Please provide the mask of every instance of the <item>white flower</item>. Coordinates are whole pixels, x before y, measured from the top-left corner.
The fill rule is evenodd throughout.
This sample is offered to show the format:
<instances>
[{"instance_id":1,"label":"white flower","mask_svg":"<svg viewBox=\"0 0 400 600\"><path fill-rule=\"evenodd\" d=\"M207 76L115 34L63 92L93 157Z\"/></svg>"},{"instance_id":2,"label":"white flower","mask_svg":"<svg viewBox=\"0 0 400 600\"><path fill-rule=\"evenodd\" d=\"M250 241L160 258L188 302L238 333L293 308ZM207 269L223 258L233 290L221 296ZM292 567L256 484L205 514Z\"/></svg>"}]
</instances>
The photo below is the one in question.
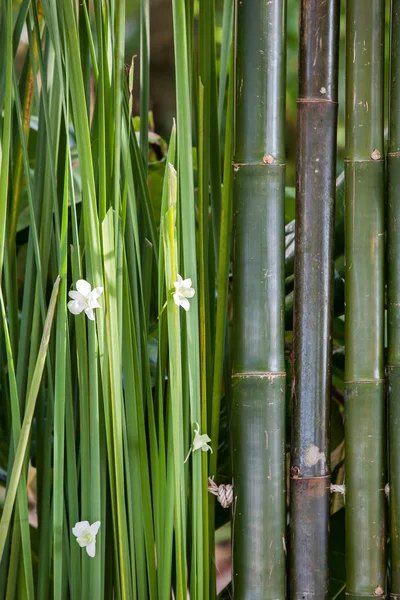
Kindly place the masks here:
<instances>
[{"instance_id":1,"label":"white flower","mask_svg":"<svg viewBox=\"0 0 400 600\"><path fill-rule=\"evenodd\" d=\"M99 528L101 524L99 520L90 525L88 521L84 521L74 524L76 525L72 528L72 532L78 539L76 540L80 547L86 547L87 554L91 557L95 557L96 547L96 536Z\"/></svg>"},{"instance_id":2,"label":"white flower","mask_svg":"<svg viewBox=\"0 0 400 600\"><path fill-rule=\"evenodd\" d=\"M204 452L209 450L213 453L211 446L208 445L208 442L212 442L210 438L207 434L200 435L200 429L198 423L193 423L198 427L195 430L195 435L193 440L192 445L189 450L189 452L184 462L188 460L190 453L200 449Z\"/></svg>"},{"instance_id":3,"label":"white flower","mask_svg":"<svg viewBox=\"0 0 400 600\"><path fill-rule=\"evenodd\" d=\"M70 291L68 295L72 300L68 302L67 306L72 314L77 315L84 311L88 318L93 321L95 320L93 310L96 308L101 308L101 306L96 299L103 293L103 287L97 287L91 291L91 285L85 280L81 279L76 282L76 291Z\"/></svg>"},{"instance_id":4,"label":"white flower","mask_svg":"<svg viewBox=\"0 0 400 600\"><path fill-rule=\"evenodd\" d=\"M195 435L192 446L193 451L200 449L204 452L210 450L212 454L212 448L207 443L212 441L211 440L207 434L202 434L201 436L199 432L200 430L198 423L194 423L197 426L197 430L195 427Z\"/></svg>"},{"instance_id":5,"label":"white flower","mask_svg":"<svg viewBox=\"0 0 400 600\"><path fill-rule=\"evenodd\" d=\"M175 288L175 292L173 296L174 301L177 306L182 306L186 312L190 309L190 304L188 298L192 298L194 296L195 292L194 288L191 287L192 281L190 278L183 280L181 276L177 274L178 281L173 284Z\"/></svg>"}]
</instances>

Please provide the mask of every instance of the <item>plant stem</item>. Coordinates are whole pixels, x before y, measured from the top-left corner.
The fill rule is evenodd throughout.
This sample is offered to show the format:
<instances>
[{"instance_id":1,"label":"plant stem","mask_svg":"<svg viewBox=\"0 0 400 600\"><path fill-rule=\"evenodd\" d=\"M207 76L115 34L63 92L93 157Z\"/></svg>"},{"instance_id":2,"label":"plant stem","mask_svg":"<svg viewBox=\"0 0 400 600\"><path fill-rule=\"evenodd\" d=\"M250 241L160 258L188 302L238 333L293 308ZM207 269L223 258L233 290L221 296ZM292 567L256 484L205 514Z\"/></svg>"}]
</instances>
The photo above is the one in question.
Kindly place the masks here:
<instances>
[{"instance_id":1,"label":"plant stem","mask_svg":"<svg viewBox=\"0 0 400 600\"><path fill-rule=\"evenodd\" d=\"M294 370L291 465L291 522L290 533L291 555L289 581L292 598L297 599L309 597L327 598L329 587L329 556L328 552L330 484L329 437L330 385L333 290L333 245L335 189L338 68L339 0L323 2L302 0L300 4L299 37L300 49L299 64L298 133L297 151L295 284L294 293Z\"/></svg>"},{"instance_id":2,"label":"plant stem","mask_svg":"<svg viewBox=\"0 0 400 600\"><path fill-rule=\"evenodd\" d=\"M346 287L345 338L346 355L345 370L345 457L346 479L346 550L347 594L369 598L384 597L386 573L385 552L385 436L383 347L384 337L384 200L383 192L384 178L383 92L384 76L383 62L385 13L383 0L351 0L347 2L346 115L346 160L345 165L346 205L345 226Z\"/></svg>"},{"instance_id":3,"label":"plant stem","mask_svg":"<svg viewBox=\"0 0 400 600\"><path fill-rule=\"evenodd\" d=\"M233 379L232 434L233 468L235 504L233 510L233 582L235 597L273 599L285 597L285 480L284 457L285 428L284 297L284 207L285 175L284 134L285 102L285 1L272 2L254 1L236 3L236 87L233 201L234 225L234 286L233 290L234 326L232 345Z\"/></svg>"},{"instance_id":4,"label":"plant stem","mask_svg":"<svg viewBox=\"0 0 400 600\"><path fill-rule=\"evenodd\" d=\"M388 335L387 376L388 380L389 442L390 527L391 549L391 593L400 595L400 540L399 536L400 518L400 483L398 462L400 453L400 438L399 434L400 416L400 405L398 401L400 390L400 244L400 237L395 224L400 217L400 130L399 126L400 108L400 82L398 75L400 52L400 2L396 0L391 0L390 80L389 115L388 180L388 259L388 281L387 285L388 301L387 305Z\"/></svg>"}]
</instances>

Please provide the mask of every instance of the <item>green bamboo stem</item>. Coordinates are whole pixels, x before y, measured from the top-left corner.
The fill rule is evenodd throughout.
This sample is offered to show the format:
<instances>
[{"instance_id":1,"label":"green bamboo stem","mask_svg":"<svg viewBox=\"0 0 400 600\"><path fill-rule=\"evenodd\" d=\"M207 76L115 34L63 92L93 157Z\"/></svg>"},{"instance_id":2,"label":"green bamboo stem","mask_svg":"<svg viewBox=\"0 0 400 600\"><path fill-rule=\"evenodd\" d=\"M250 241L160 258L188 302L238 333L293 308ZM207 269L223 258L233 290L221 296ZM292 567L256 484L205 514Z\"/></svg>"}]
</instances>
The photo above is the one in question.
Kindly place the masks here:
<instances>
[{"instance_id":1,"label":"green bamboo stem","mask_svg":"<svg viewBox=\"0 0 400 600\"><path fill-rule=\"evenodd\" d=\"M285 1L281 0L272 3L258 0L236 3L236 87L233 201L234 223L234 286L233 290L234 324L232 347L233 384L232 429L233 470L235 503L233 510L233 584L235 597L239 599L283 599L285 595L285 559L286 541L284 446L285 438L285 381L283 312L284 308L284 226L285 156L284 152L285 82Z\"/></svg>"},{"instance_id":2,"label":"green bamboo stem","mask_svg":"<svg viewBox=\"0 0 400 600\"><path fill-rule=\"evenodd\" d=\"M335 189L338 62L339 0L330 0L324 3L313 0L303 0L300 4L299 37L299 77L296 206L296 233L294 308L294 373L291 466L291 507L289 585L292 599L327 598L329 589L329 512L330 490L329 429L331 350L333 291L333 244Z\"/></svg>"},{"instance_id":3,"label":"green bamboo stem","mask_svg":"<svg viewBox=\"0 0 400 600\"><path fill-rule=\"evenodd\" d=\"M387 362L389 426L389 457L390 517L391 561L391 597L400 596L400 479L399 474L400 438L399 434L400 418L400 404L398 400L400 391L400 238L396 224L400 217L400 126L400 80L398 75L400 64L400 2L396 0L391 0L391 31L389 117L388 176L388 281L387 285L388 301L387 305L388 331L388 351Z\"/></svg>"},{"instance_id":4,"label":"green bamboo stem","mask_svg":"<svg viewBox=\"0 0 400 600\"><path fill-rule=\"evenodd\" d=\"M345 344L346 350L345 387L346 548L347 595L369 598L384 597L386 573L385 552L385 439L383 343L384 339L383 319L384 303L384 219L383 189L384 179L383 80L384 25L385 21L384 0L349 0L347 4L346 105L346 147L345 180L346 210L345 217L346 297Z\"/></svg>"}]
</instances>

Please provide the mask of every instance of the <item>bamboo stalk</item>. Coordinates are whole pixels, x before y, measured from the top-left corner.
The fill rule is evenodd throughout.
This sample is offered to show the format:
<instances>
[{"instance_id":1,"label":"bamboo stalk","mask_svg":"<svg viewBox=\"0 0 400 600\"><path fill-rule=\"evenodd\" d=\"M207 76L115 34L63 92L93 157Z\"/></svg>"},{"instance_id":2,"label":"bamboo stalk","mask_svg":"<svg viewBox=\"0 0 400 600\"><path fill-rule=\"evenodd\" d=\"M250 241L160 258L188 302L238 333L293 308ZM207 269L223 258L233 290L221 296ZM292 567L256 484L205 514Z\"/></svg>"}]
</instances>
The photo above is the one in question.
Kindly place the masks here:
<instances>
[{"instance_id":1,"label":"bamboo stalk","mask_svg":"<svg viewBox=\"0 0 400 600\"><path fill-rule=\"evenodd\" d=\"M400 523L400 480L398 468L398 463L400 452L400 437L398 432L400 423L400 404L398 400L400 388L400 238L397 230L396 223L400 217L399 191L400 187L400 119L400 80L398 76L400 53L400 2L396 0L391 0L390 80L389 111L388 180L388 282L387 286L388 300L387 307L388 329L388 351L387 362L389 426L389 457L390 517L391 561L391 597L400 596L400 537L399 533Z\"/></svg>"},{"instance_id":2,"label":"bamboo stalk","mask_svg":"<svg viewBox=\"0 0 400 600\"><path fill-rule=\"evenodd\" d=\"M329 426L333 284L333 244L335 189L338 62L339 0L330 0L324 3L316 0L303 0L300 4L299 37L299 77L296 203L296 233L294 308L294 383L292 426L291 472L291 522L290 533L291 555L289 577L291 597L295 599L317 597L326 599L329 589L329 565L328 560L330 477L329 444Z\"/></svg>"},{"instance_id":3,"label":"bamboo stalk","mask_svg":"<svg viewBox=\"0 0 400 600\"><path fill-rule=\"evenodd\" d=\"M384 282L384 221L383 186L384 182L383 79L384 25L385 21L384 0L351 0L347 2L346 113L346 158L345 167L346 203L345 226L346 287L345 340L346 353L345 386L346 547L347 593L356 597L371 598L384 597L385 581L385 473L383 340Z\"/></svg>"},{"instance_id":4,"label":"bamboo stalk","mask_svg":"<svg viewBox=\"0 0 400 600\"><path fill-rule=\"evenodd\" d=\"M284 213L285 159L284 148L286 32L285 1L268 2L252 0L247 2L236 2L235 76L236 82L234 173L234 283L233 291L234 325L232 348L233 383L232 438L234 488L235 501L233 519L233 585L235 598L260 599L283 599L285 595L285 481L284 458L285 427L284 300Z\"/></svg>"}]
</instances>

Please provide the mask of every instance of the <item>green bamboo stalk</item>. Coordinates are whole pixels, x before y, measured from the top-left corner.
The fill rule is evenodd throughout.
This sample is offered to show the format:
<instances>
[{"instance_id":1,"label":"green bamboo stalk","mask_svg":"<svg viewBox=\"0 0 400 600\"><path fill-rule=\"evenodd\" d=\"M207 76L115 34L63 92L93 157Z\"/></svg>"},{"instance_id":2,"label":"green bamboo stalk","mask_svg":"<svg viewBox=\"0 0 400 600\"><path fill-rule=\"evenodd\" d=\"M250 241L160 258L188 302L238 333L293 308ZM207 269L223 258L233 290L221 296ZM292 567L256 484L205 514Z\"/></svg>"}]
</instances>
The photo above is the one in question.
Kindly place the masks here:
<instances>
[{"instance_id":1,"label":"green bamboo stalk","mask_svg":"<svg viewBox=\"0 0 400 600\"><path fill-rule=\"evenodd\" d=\"M385 583L385 439L383 342L384 281L384 162L383 97L384 67L383 63L385 10L384 0L351 0L347 2L346 77L346 151L345 174L346 211L345 216L346 236L345 240L346 278L345 346L346 350L345 383L346 550L347 593L355 597L371 598L384 597Z\"/></svg>"},{"instance_id":2,"label":"green bamboo stalk","mask_svg":"<svg viewBox=\"0 0 400 600\"><path fill-rule=\"evenodd\" d=\"M387 307L388 352L387 358L389 447L390 525L391 553L391 597L400 597L400 482L398 462L400 454L400 438L399 434L400 416L400 404L398 400L400 388L400 239L396 224L400 216L400 126L400 79L398 75L400 64L400 2L396 0L391 0L390 72L389 118L388 173L388 190L387 253L388 272L387 292L388 296Z\"/></svg>"},{"instance_id":3,"label":"green bamboo stalk","mask_svg":"<svg viewBox=\"0 0 400 600\"><path fill-rule=\"evenodd\" d=\"M234 261L232 365L233 369L232 444L235 505L233 511L233 584L235 597L255 600L285 598L285 480L284 457L285 427L285 379L283 314L284 306L284 214L285 168L284 140L285 134L285 0L271 2L252 0L236 3L236 87L233 201Z\"/></svg>"},{"instance_id":4,"label":"green bamboo stalk","mask_svg":"<svg viewBox=\"0 0 400 600\"><path fill-rule=\"evenodd\" d=\"M326 598L329 590L329 566L328 559L330 481L329 436L330 378L333 292L333 241L335 190L338 65L339 0L323 2L302 0L300 4L299 33L299 80L297 154L295 287L294 292L294 374L292 426L291 473L291 520L290 533L291 555L289 577L290 594L293 599L308 598Z\"/></svg>"}]
</instances>

